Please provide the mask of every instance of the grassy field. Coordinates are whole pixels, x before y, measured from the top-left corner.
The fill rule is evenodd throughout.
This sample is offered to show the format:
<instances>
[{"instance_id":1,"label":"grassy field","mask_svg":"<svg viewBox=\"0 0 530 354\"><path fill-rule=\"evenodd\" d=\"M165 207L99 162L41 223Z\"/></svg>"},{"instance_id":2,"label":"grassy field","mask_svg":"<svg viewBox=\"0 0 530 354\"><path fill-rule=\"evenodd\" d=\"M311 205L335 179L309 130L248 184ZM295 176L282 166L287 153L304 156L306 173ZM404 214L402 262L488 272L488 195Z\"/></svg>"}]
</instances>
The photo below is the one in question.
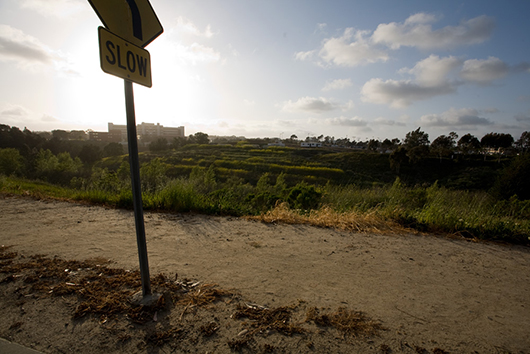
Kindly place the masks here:
<instances>
[{"instance_id":1,"label":"grassy field","mask_svg":"<svg viewBox=\"0 0 530 354\"><path fill-rule=\"evenodd\" d=\"M399 177L389 167L388 155L361 151L283 148L259 149L250 145L241 144L236 146L188 145L180 149L156 153L140 153L144 209L177 212L196 212L209 214L247 216L266 221L296 222L363 232L393 232L407 228L425 232L457 234L466 237L528 244L530 233L530 200L522 201L515 196L509 199L494 198L489 191L506 163L469 159L465 161L427 159L420 164L403 166ZM87 202L121 208L132 208L132 202L127 155L102 159L89 168L67 163L67 155L61 157L67 170L59 164L49 167L53 155L41 153L43 161L36 163L42 170L40 177L26 178L22 175L0 176L0 191L5 194L27 195L38 198L52 198ZM51 183L58 174L63 184Z\"/></svg>"}]
</instances>

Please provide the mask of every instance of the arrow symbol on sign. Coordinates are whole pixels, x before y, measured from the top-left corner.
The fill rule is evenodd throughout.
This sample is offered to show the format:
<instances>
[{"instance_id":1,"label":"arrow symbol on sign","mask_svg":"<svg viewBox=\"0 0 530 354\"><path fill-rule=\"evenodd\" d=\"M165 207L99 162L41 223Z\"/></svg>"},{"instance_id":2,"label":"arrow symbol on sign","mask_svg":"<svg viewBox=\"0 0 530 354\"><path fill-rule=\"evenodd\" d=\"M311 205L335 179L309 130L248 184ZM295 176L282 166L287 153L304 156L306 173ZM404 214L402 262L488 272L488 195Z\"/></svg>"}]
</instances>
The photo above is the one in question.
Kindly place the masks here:
<instances>
[{"instance_id":1,"label":"arrow symbol on sign","mask_svg":"<svg viewBox=\"0 0 530 354\"><path fill-rule=\"evenodd\" d=\"M143 40L142 29L141 17L140 12L136 3L135 0L126 0L131 10L133 25L133 35L137 38L141 40Z\"/></svg>"}]
</instances>

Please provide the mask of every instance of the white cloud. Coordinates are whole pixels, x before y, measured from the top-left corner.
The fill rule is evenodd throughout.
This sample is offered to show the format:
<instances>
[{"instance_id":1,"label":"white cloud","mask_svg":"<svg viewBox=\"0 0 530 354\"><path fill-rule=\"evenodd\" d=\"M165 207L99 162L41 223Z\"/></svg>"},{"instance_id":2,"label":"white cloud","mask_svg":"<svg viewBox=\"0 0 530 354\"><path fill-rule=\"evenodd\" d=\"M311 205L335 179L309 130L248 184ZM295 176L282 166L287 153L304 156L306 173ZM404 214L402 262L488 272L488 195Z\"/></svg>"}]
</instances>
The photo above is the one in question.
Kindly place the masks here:
<instances>
[{"instance_id":1,"label":"white cloud","mask_svg":"<svg viewBox=\"0 0 530 354\"><path fill-rule=\"evenodd\" d=\"M414 79L404 80L383 80L379 78L372 79L365 83L361 91L361 99L365 102L390 105L396 108L407 107L416 101L429 99L437 96L455 93L459 85L469 83L483 85L487 85L512 73L520 72L524 63L512 68L498 58L491 57L485 60L472 59L464 61L458 58L451 56L441 58L435 55L430 55L429 57L420 61L411 69L406 68L400 69L398 73L414 75ZM460 79L459 81L456 76L457 72Z\"/></svg>"},{"instance_id":2,"label":"white cloud","mask_svg":"<svg viewBox=\"0 0 530 354\"><path fill-rule=\"evenodd\" d=\"M312 51L300 52L295 53L295 59L298 60L302 61L311 60L313 57L315 52L313 49Z\"/></svg>"},{"instance_id":3,"label":"white cloud","mask_svg":"<svg viewBox=\"0 0 530 354\"><path fill-rule=\"evenodd\" d=\"M0 59L5 61L10 60L18 62L21 66L25 66L38 64L51 65L55 58L53 52L33 37L25 34L21 31L8 25L0 25Z\"/></svg>"},{"instance_id":4,"label":"white cloud","mask_svg":"<svg viewBox=\"0 0 530 354\"><path fill-rule=\"evenodd\" d=\"M82 0L18 0L21 7L27 9L33 10L45 16L65 17L70 16L79 12L83 10L86 6L86 2Z\"/></svg>"},{"instance_id":5,"label":"white cloud","mask_svg":"<svg viewBox=\"0 0 530 354\"><path fill-rule=\"evenodd\" d=\"M489 57L488 59L482 60L474 59L466 60L460 73L460 76L467 81L481 85L489 85L492 81L504 78L510 73L510 66L496 57Z\"/></svg>"},{"instance_id":6,"label":"white cloud","mask_svg":"<svg viewBox=\"0 0 530 354\"><path fill-rule=\"evenodd\" d=\"M46 122L59 122L60 120L50 115L44 114L41 119L41 121Z\"/></svg>"},{"instance_id":7,"label":"white cloud","mask_svg":"<svg viewBox=\"0 0 530 354\"><path fill-rule=\"evenodd\" d=\"M326 123L333 125L341 126L358 127L366 127L368 123L362 118L356 116L351 118L349 118L341 116L341 117L334 118L330 118L326 119Z\"/></svg>"},{"instance_id":8,"label":"white cloud","mask_svg":"<svg viewBox=\"0 0 530 354\"><path fill-rule=\"evenodd\" d=\"M326 83L324 87L323 86L322 91L341 90L352 86L352 82L351 79L337 79Z\"/></svg>"},{"instance_id":9,"label":"white cloud","mask_svg":"<svg viewBox=\"0 0 530 354\"><path fill-rule=\"evenodd\" d=\"M176 57L181 61L195 65L198 63L214 63L219 61L221 57L220 53L216 51L212 48L197 43L193 43L190 47L182 44L177 44L175 48L176 50Z\"/></svg>"},{"instance_id":10,"label":"white cloud","mask_svg":"<svg viewBox=\"0 0 530 354\"><path fill-rule=\"evenodd\" d=\"M371 43L369 39L365 38L369 32L367 31L356 31L352 28L347 28L344 32L343 36L336 38L325 39L322 49L318 52L320 56L324 61L340 66L352 67L369 63L374 63L380 61L384 62L388 60L387 53L374 47Z\"/></svg>"},{"instance_id":11,"label":"white cloud","mask_svg":"<svg viewBox=\"0 0 530 354\"><path fill-rule=\"evenodd\" d=\"M323 97L303 97L294 102L290 100L284 103L282 110L289 112L293 112L302 111L314 113L321 113L334 110L341 107L338 103L333 102Z\"/></svg>"},{"instance_id":12,"label":"white cloud","mask_svg":"<svg viewBox=\"0 0 530 354\"><path fill-rule=\"evenodd\" d=\"M205 31L201 31L192 21L181 16L177 17L177 23L175 27L175 30L181 33L187 34L200 37L210 38L215 34L211 30L211 26L208 24L204 30Z\"/></svg>"},{"instance_id":13,"label":"white cloud","mask_svg":"<svg viewBox=\"0 0 530 354\"><path fill-rule=\"evenodd\" d=\"M429 99L436 96L450 94L456 92L456 87L448 82L442 83L436 86L425 86L409 80L403 80L399 81L393 80L388 80L384 81L379 78L374 78L366 82L361 90L361 100L364 102L369 102L381 104L388 104L395 108L403 108L409 106L415 101Z\"/></svg>"},{"instance_id":14,"label":"white cloud","mask_svg":"<svg viewBox=\"0 0 530 354\"><path fill-rule=\"evenodd\" d=\"M0 61L15 63L19 68L36 71L48 68L52 68L58 72L64 73L70 75L78 75L75 71L70 68L70 64L63 55L58 52L52 50L43 44L37 39L31 36L27 35L22 31L7 25L0 25Z\"/></svg>"},{"instance_id":15,"label":"white cloud","mask_svg":"<svg viewBox=\"0 0 530 354\"><path fill-rule=\"evenodd\" d=\"M383 125L392 126L396 125L397 126L405 126L405 124L401 122L397 122L393 120L387 119L380 117L375 119L375 123L379 125Z\"/></svg>"},{"instance_id":16,"label":"white cloud","mask_svg":"<svg viewBox=\"0 0 530 354\"><path fill-rule=\"evenodd\" d=\"M345 112L354 108L355 107L355 103L351 100L350 99L347 103L342 106L342 111Z\"/></svg>"},{"instance_id":17,"label":"white cloud","mask_svg":"<svg viewBox=\"0 0 530 354\"><path fill-rule=\"evenodd\" d=\"M427 126L450 127L466 127L470 128L478 126L484 126L494 124L489 120L479 116L479 112L477 110L468 108L458 109L451 108L451 109L440 114L433 114L425 115L420 118L420 124Z\"/></svg>"},{"instance_id":18,"label":"white cloud","mask_svg":"<svg viewBox=\"0 0 530 354\"><path fill-rule=\"evenodd\" d=\"M404 23L398 23L394 22L386 24L380 24L374 32L371 38L374 43L384 44L393 49L398 49L402 46L415 47L426 50L441 49L449 49L461 46L465 46L484 42L489 38L495 26L495 22L493 18L484 15L468 20L461 21L460 25L454 26L447 26L439 29L433 30L431 24L437 20L434 16L423 13L419 13L409 17Z\"/></svg>"},{"instance_id":19,"label":"white cloud","mask_svg":"<svg viewBox=\"0 0 530 354\"><path fill-rule=\"evenodd\" d=\"M0 112L0 117L4 118L9 117L23 117L29 115L29 111L25 108L21 106L17 105L7 104Z\"/></svg>"},{"instance_id":20,"label":"white cloud","mask_svg":"<svg viewBox=\"0 0 530 354\"><path fill-rule=\"evenodd\" d=\"M435 55L430 55L429 57L418 62L413 68L409 70L403 69L399 71L403 72L405 70L409 73L414 75L418 84L427 87L435 87L446 83L448 74L457 68L462 65L462 61L459 59L452 56L441 58Z\"/></svg>"}]
</instances>

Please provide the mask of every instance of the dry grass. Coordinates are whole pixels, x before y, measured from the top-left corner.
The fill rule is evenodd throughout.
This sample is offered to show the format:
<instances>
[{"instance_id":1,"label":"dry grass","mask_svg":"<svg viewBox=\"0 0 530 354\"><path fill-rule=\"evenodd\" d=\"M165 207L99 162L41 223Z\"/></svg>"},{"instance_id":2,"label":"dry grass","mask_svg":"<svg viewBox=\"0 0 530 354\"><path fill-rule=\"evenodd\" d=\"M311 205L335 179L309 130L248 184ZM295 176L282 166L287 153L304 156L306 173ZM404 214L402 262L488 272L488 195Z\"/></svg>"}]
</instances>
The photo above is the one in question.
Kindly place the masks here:
<instances>
[{"instance_id":1,"label":"dry grass","mask_svg":"<svg viewBox=\"0 0 530 354\"><path fill-rule=\"evenodd\" d=\"M325 206L317 210L312 210L308 213L304 214L297 210L289 209L288 203L282 203L271 210L258 216L249 216L248 219L253 220L257 220L268 223L273 223L280 222L290 224L306 224L314 226L332 228L354 232L371 233L402 233L406 231L402 226L392 221L383 218L373 213L362 213L354 211L344 212L338 212L327 206Z\"/></svg>"},{"instance_id":2,"label":"dry grass","mask_svg":"<svg viewBox=\"0 0 530 354\"><path fill-rule=\"evenodd\" d=\"M378 335L379 331L384 330L384 328L380 323L373 320L361 312L355 311L340 307L334 312L321 314L319 309L313 307L308 310L306 317L306 321L308 322L312 321L319 326L324 327L333 327L344 334L356 337L369 337Z\"/></svg>"},{"instance_id":3,"label":"dry grass","mask_svg":"<svg viewBox=\"0 0 530 354\"><path fill-rule=\"evenodd\" d=\"M292 308L284 306L270 309L247 305L239 305L237 311L233 316L234 319L248 318L250 321L244 323L245 327L249 330L248 334L251 335L258 333L265 333L269 331L275 331L282 334L290 336L297 333L301 334L306 331L298 325L291 323L291 316Z\"/></svg>"}]
</instances>

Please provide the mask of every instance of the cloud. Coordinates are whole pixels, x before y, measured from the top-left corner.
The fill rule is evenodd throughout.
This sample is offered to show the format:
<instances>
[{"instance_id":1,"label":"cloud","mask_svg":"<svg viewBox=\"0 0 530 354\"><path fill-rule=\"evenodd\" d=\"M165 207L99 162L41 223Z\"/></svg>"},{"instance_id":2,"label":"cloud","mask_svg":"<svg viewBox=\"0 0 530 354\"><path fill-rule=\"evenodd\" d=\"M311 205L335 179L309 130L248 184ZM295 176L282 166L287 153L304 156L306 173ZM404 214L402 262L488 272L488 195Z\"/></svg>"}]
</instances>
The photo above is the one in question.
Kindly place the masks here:
<instances>
[{"instance_id":1,"label":"cloud","mask_svg":"<svg viewBox=\"0 0 530 354\"><path fill-rule=\"evenodd\" d=\"M366 127L368 124L365 120L361 118L356 116L356 117L349 118L341 116L341 117L334 118L330 118L326 119L326 123L330 124L331 125L343 126L354 127Z\"/></svg>"},{"instance_id":2,"label":"cloud","mask_svg":"<svg viewBox=\"0 0 530 354\"><path fill-rule=\"evenodd\" d=\"M221 57L220 53L211 48L194 42L190 47L180 43L176 45L176 55L178 60L195 65L198 63L214 63L219 61Z\"/></svg>"},{"instance_id":3,"label":"cloud","mask_svg":"<svg viewBox=\"0 0 530 354\"><path fill-rule=\"evenodd\" d=\"M316 113L321 113L337 109L341 107L338 103L333 102L323 97L317 97L319 98L311 97L303 97L294 102L290 100L284 103L282 110L289 112L303 111L307 112Z\"/></svg>"},{"instance_id":4,"label":"cloud","mask_svg":"<svg viewBox=\"0 0 530 354\"><path fill-rule=\"evenodd\" d=\"M35 38L25 34L21 31L8 25L0 25L0 59L17 61L22 65L38 64L51 65L55 58L51 50L46 47Z\"/></svg>"},{"instance_id":5,"label":"cloud","mask_svg":"<svg viewBox=\"0 0 530 354\"><path fill-rule=\"evenodd\" d=\"M322 48L319 52L320 57L326 62L334 64L338 66L352 67L369 63L374 63L379 61L386 62L389 58L386 52L378 49L371 44L369 38L365 38L369 32L367 31L356 31L352 28L347 28L341 37L326 39L323 44Z\"/></svg>"},{"instance_id":6,"label":"cloud","mask_svg":"<svg viewBox=\"0 0 530 354\"><path fill-rule=\"evenodd\" d=\"M499 113L499 110L498 109L494 107L489 107L491 108L487 108L481 111L485 112L484 113L492 114Z\"/></svg>"},{"instance_id":7,"label":"cloud","mask_svg":"<svg viewBox=\"0 0 530 354\"><path fill-rule=\"evenodd\" d=\"M409 106L415 101L430 99L437 96L450 94L456 92L456 87L447 81L435 86L427 86L408 80L403 80L399 81L393 80L388 80L384 81L379 78L374 78L365 83L361 90L361 101L381 104L388 104L395 108L404 108Z\"/></svg>"},{"instance_id":8,"label":"cloud","mask_svg":"<svg viewBox=\"0 0 530 354\"><path fill-rule=\"evenodd\" d=\"M60 120L50 115L45 114L41 117L41 121L46 122L59 122Z\"/></svg>"},{"instance_id":9,"label":"cloud","mask_svg":"<svg viewBox=\"0 0 530 354\"><path fill-rule=\"evenodd\" d=\"M479 112L477 110L468 108L458 109L451 108L451 109L440 114L433 114L425 115L420 118L420 124L427 126L448 127L466 127L470 128L478 126L484 126L493 124L490 120L478 116Z\"/></svg>"},{"instance_id":10,"label":"cloud","mask_svg":"<svg viewBox=\"0 0 530 354\"><path fill-rule=\"evenodd\" d=\"M374 78L365 83L361 90L361 99L365 102L390 105L395 108L404 108L416 101L429 99L437 96L455 93L460 85L467 84L490 85L493 81L501 79L512 73L521 72L524 63L512 67L494 56L484 60L472 59L464 61L458 58L451 56L441 58L436 55L430 55L429 57L418 62L412 69L404 68L400 69L398 73L414 75L414 79L402 80L388 80L384 81L380 78Z\"/></svg>"},{"instance_id":11,"label":"cloud","mask_svg":"<svg viewBox=\"0 0 530 354\"><path fill-rule=\"evenodd\" d=\"M25 108L21 106L17 105L8 104L6 107L5 106L1 112L0 110L0 117L4 118L5 117L21 117L29 115L29 111Z\"/></svg>"},{"instance_id":12,"label":"cloud","mask_svg":"<svg viewBox=\"0 0 530 354\"><path fill-rule=\"evenodd\" d=\"M322 91L341 90L352 86L352 84L351 79L337 79L330 82L327 82L322 90Z\"/></svg>"},{"instance_id":13,"label":"cloud","mask_svg":"<svg viewBox=\"0 0 530 354\"><path fill-rule=\"evenodd\" d=\"M468 82L474 83L480 85L490 85L492 81L501 79L507 76L510 72L510 66L496 57L489 57L488 59L482 60L474 59L466 60L460 73L461 77Z\"/></svg>"},{"instance_id":14,"label":"cloud","mask_svg":"<svg viewBox=\"0 0 530 354\"><path fill-rule=\"evenodd\" d=\"M431 55L427 58L420 61L411 69L401 69L400 72L405 72L415 75L417 84L427 87L434 87L445 84L448 81L447 76L455 69L462 65L462 60L452 56L441 58L435 55Z\"/></svg>"},{"instance_id":15,"label":"cloud","mask_svg":"<svg viewBox=\"0 0 530 354\"><path fill-rule=\"evenodd\" d=\"M402 46L415 47L426 50L447 49L481 43L489 39L495 26L495 22L493 18L485 15L468 20L463 20L458 26L447 26L439 29L433 30L431 24L437 21L435 16L423 13L419 13L409 17L404 23L398 23L394 22L386 24L380 24L374 32L371 38L374 43L386 45L392 49L398 49Z\"/></svg>"},{"instance_id":16,"label":"cloud","mask_svg":"<svg viewBox=\"0 0 530 354\"><path fill-rule=\"evenodd\" d=\"M192 21L181 16L177 17L177 23L175 29L177 32L191 35L201 37L210 38L215 34L211 30L211 26L207 25L204 31L201 31Z\"/></svg>"},{"instance_id":17,"label":"cloud","mask_svg":"<svg viewBox=\"0 0 530 354\"><path fill-rule=\"evenodd\" d=\"M21 8L33 10L45 16L64 17L70 16L79 12L86 8L86 2L82 0L18 0Z\"/></svg>"},{"instance_id":18,"label":"cloud","mask_svg":"<svg viewBox=\"0 0 530 354\"><path fill-rule=\"evenodd\" d=\"M514 116L514 118L519 122L526 122L530 123L530 115L527 114L527 115L520 113Z\"/></svg>"},{"instance_id":19,"label":"cloud","mask_svg":"<svg viewBox=\"0 0 530 354\"><path fill-rule=\"evenodd\" d=\"M379 125L396 126L405 126L405 124L401 122L397 122L393 120L387 119L380 117L375 119L375 123Z\"/></svg>"},{"instance_id":20,"label":"cloud","mask_svg":"<svg viewBox=\"0 0 530 354\"><path fill-rule=\"evenodd\" d=\"M298 60L302 61L311 60L313 57L315 53L315 50L311 50L313 51L299 52L295 53L295 59Z\"/></svg>"},{"instance_id":21,"label":"cloud","mask_svg":"<svg viewBox=\"0 0 530 354\"><path fill-rule=\"evenodd\" d=\"M78 75L75 71L70 68L70 64L63 55L50 49L35 38L26 34L20 30L7 25L0 25L0 61L9 62L14 62L19 68L30 70L41 70L47 68L52 68L56 71L71 75Z\"/></svg>"}]
</instances>

